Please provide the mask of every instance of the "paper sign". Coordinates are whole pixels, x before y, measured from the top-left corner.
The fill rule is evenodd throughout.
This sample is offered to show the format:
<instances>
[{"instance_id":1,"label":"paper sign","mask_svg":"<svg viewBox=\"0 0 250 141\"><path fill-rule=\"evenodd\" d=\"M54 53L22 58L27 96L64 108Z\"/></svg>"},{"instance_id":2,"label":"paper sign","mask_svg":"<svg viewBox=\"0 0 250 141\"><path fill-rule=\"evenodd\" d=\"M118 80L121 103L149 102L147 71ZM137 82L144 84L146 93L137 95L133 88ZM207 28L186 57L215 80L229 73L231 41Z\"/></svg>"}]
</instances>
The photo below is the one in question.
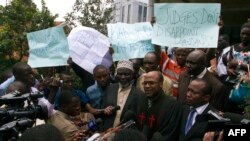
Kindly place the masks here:
<instances>
[{"instance_id":1,"label":"paper sign","mask_svg":"<svg viewBox=\"0 0 250 141\"><path fill-rule=\"evenodd\" d=\"M51 28L29 33L27 35L29 47L29 56L28 63L32 68L43 67L60 66L67 65L67 60L69 56L69 49L67 39L62 27L53 27Z\"/></svg>"},{"instance_id":2,"label":"paper sign","mask_svg":"<svg viewBox=\"0 0 250 141\"><path fill-rule=\"evenodd\" d=\"M217 47L218 36L219 32L219 27L218 25L220 13L220 4L215 4L187 3L167 3L163 4L154 4L155 11L154 11L156 22L153 27L152 43L155 44L164 46L175 47L208 48L213 48Z\"/></svg>"},{"instance_id":3,"label":"paper sign","mask_svg":"<svg viewBox=\"0 0 250 141\"><path fill-rule=\"evenodd\" d=\"M145 23L128 24L124 23L110 24L107 25L108 29L108 35L111 43L114 50L113 59L115 61L123 60L127 60L133 58L143 58L147 52L151 51L155 51L151 43L152 25L148 22L143 22Z\"/></svg>"},{"instance_id":4,"label":"paper sign","mask_svg":"<svg viewBox=\"0 0 250 141\"><path fill-rule=\"evenodd\" d=\"M70 50L70 57L71 55L73 61L84 69L92 74L95 66L101 64L107 67L108 69L112 64L112 57L109 53L109 48L110 46L109 39L104 35L92 28L81 26L78 27L73 29L70 33L68 37L68 39Z\"/></svg>"}]
</instances>

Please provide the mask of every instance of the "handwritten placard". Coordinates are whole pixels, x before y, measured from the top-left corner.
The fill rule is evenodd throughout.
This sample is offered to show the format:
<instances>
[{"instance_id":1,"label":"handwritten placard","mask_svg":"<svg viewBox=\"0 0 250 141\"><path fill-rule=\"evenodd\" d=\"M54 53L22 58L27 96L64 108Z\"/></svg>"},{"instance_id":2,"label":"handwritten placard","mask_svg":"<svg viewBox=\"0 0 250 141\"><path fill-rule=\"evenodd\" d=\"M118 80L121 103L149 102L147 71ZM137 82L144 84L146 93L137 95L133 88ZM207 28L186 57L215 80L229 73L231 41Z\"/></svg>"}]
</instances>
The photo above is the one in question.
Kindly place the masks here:
<instances>
[{"instance_id":1,"label":"handwritten placard","mask_svg":"<svg viewBox=\"0 0 250 141\"><path fill-rule=\"evenodd\" d=\"M189 3L167 3L163 4L154 4L155 9L154 11L156 22L153 27L153 31L152 42L154 44L165 46L178 47L189 47L193 48L202 47L206 48L217 47L218 36L219 32L219 26L218 26L220 11L220 4L215 3L213 4Z\"/></svg>"},{"instance_id":2,"label":"handwritten placard","mask_svg":"<svg viewBox=\"0 0 250 141\"><path fill-rule=\"evenodd\" d=\"M108 37L107 37L96 30L92 28L81 26L78 27L73 29L70 33L68 37L68 40L70 48L70 57L71 55L73 61L84 69L93 74L93 70L95 66L101 64L107 67L108 68L111 66L112 62L112 57L110 53L109 52L110 43Z\"/></svg>"},{"instance_id":3,"label":"handwritten placard","mask_svg":"<svg viewBox=\"0 0 250 141\"><path fill-rule=\"evenodd\" d=\"M114 51L113 58L114 61L125 60L127 60L133 58L143 58L147 52L151 51L155 50L154 49L151 43L152 31L152 27L150 23L148 22L143 23L128 24L124 23L109 24L107 25L108 29L108 35Z\"/></svg>"},{"instance_id":4,"label":"handwritten placard","mask_svg":"<svg viewBox=\"0 0 250 141\"><path fill-rule=\"evenodd\" d=\"M29 47L29 56L28 63L32 68L43 67L60 66L67 65L67 60L69 56L69 48L66 36L64 32L63 27L54 27L30 33L27 34L27 35Z\"/></svg>"}]
</instances>

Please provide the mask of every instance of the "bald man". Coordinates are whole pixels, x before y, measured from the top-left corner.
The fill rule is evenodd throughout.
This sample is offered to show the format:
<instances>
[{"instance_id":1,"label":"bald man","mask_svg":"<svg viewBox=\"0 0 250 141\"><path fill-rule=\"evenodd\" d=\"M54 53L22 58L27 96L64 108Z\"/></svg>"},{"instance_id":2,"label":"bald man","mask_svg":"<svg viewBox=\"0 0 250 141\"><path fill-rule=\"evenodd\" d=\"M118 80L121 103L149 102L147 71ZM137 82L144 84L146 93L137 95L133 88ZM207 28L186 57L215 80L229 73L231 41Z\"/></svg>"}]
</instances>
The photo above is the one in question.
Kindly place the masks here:
<instances>
[{"instance_id":1,"label":"bald man","mask_svg":"<svg viewBox=\"0 0 250 141\"><path fill-rule=\"evenodd\" d=\"M193 79L200 78L204 79L209 82L212 86L212 91L210 100L210 104L216 108L217 109L222 111L224 110L225 100L226 102L228 96L226 96L225 87L220 81L209 72L208 71L206 67L206 56L204 52L200 50L194 50L196 51L192 51L187 57L186 62L187 71L184 72L180 75L179 80L179 87L178 102L183 103L181 104L186 104L186 94L188 90L188 86Z\"/></svg>"},{"instance_id":2,"label":"bald man","mask_svg":"<svg viewBox=\"0 0 250 141\"><path fill-rule=\"evenodd\" d=\"M138 128L146 135L148 140L158 140L167 141L167 140L171 141L178 140L178 130L181 117L181 110L180 106L176 101L176 100L169 96L164 94L163 88L163 81L164 79L162 75L159 71L150 71L150 72L144 74L144 81L143 83L144 87L145 95L142 96L139 105L139 109L137 115L137 120Z\"/></svg>"}]
</instances>

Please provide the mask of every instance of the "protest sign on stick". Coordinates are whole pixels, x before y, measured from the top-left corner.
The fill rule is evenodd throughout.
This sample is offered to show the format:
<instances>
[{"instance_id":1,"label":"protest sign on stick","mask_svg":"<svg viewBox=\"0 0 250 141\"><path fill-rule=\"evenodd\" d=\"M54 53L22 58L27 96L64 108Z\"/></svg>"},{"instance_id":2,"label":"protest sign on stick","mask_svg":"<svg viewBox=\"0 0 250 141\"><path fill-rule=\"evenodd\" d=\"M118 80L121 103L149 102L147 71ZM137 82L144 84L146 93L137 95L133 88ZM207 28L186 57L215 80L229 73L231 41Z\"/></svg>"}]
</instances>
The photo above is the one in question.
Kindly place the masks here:
<instances>
[{"instance_id":1,"label":"protest sign on stick","mask_svg":"<svg viewBox=\"0 0 250 141\"><path fill-rule=\"evenodd\" d=\"M87 71L92 74L95 66L101 64L107 67L108 69L112 64L112 57L110 53L109 54L109 49L110 45L108 37L107 37L96 30L92 28L81 26L74 28L70 33L68 37L68 41L70 49L70 56L75 63Z\"/></svg>"},{"instance_id":2,"label":"protest sign on stick","mask_svg":"<svg viewBox=\"0 0 250 141\"><path fill-rule=\"evenodd\" d=\"M60 66L67 65L67 60L69 56L69 49L67 39L62 27L54 27L30 33L27 34L27 35L29 47L29 53L28 64L33 68L43 67Z\"/></svg>"},{"instance_id":3,"label":"protest sign on stick","mask_svg":"<svg viewBox=\"0 0 250 141\"><path fill-rule=\"evenodd\" d=\"M166 3L162 4L155 4L154 15L155 13L156 22L153 27L152 43L163 46L178 47L204 48L213 48L217 47L218 38L219 30L218 21L219 23L220 10L221 8L219 3L208 3L204 4L200 3Z\"/></svg>"},{"instance_id":4,"label":"protest sign on stick","mask_svg":"<svg viewBox=\"0 0 250 141\"><path fill-rule=\"evenodd\" d=\"M148 22L143 23L128 24L124 23L109 24L107 25L108 29L108 35L114 51L113 58L114 61L125 60L127 60L133 58L143 58L147 52L151 51L155 50L154 49L151 43L152 25Z\"/></svg>"}]
</instances>

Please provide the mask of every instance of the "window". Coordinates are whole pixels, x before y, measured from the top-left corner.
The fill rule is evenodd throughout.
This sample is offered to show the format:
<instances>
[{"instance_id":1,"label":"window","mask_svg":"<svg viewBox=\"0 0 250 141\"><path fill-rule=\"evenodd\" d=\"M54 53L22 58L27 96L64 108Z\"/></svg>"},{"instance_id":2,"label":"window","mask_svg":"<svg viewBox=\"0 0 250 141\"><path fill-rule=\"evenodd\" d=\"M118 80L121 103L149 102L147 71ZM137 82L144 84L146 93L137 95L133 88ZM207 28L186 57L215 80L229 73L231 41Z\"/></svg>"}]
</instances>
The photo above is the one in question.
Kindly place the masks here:
<instances>
[{"instance_id":1,"label":"window","mask_svg":"<svg viewBox=\"0 0 250 141\"><path fill-rule=\"evenodd\" d=\"M147 7L144 7L143 16L143 22L145 22L147 17Z\"/></svg>"},{"instance_id":2,"label":"window","mask_svg":"<svg viewBox=\"0 0 250 141\"><path fill-rule=\"evenodd\" d=\"M131 5L128 5L128 12L127 19L127 23L130 23L130 15Z\"/></svg>"},{"instance_id":3,"label":"window","mask_svg":"<svg viewBox=\"0 0 250 141\"><path fill-rule=\"evenodd\" d=\"M142 10L143 10L141 5L139 5L138 14L138 22L141 22L142 16Z\"/></svg>"},{"instance_id":4,"label":"window","mask_svg":"<svg viewBox=\"0 0 250 141\"><path fill-rule=\"evenodd\" d=\"M125 6L123 6L122 9L122 22L124 22L124 18Z\"/></svg>"}]
</instances>

